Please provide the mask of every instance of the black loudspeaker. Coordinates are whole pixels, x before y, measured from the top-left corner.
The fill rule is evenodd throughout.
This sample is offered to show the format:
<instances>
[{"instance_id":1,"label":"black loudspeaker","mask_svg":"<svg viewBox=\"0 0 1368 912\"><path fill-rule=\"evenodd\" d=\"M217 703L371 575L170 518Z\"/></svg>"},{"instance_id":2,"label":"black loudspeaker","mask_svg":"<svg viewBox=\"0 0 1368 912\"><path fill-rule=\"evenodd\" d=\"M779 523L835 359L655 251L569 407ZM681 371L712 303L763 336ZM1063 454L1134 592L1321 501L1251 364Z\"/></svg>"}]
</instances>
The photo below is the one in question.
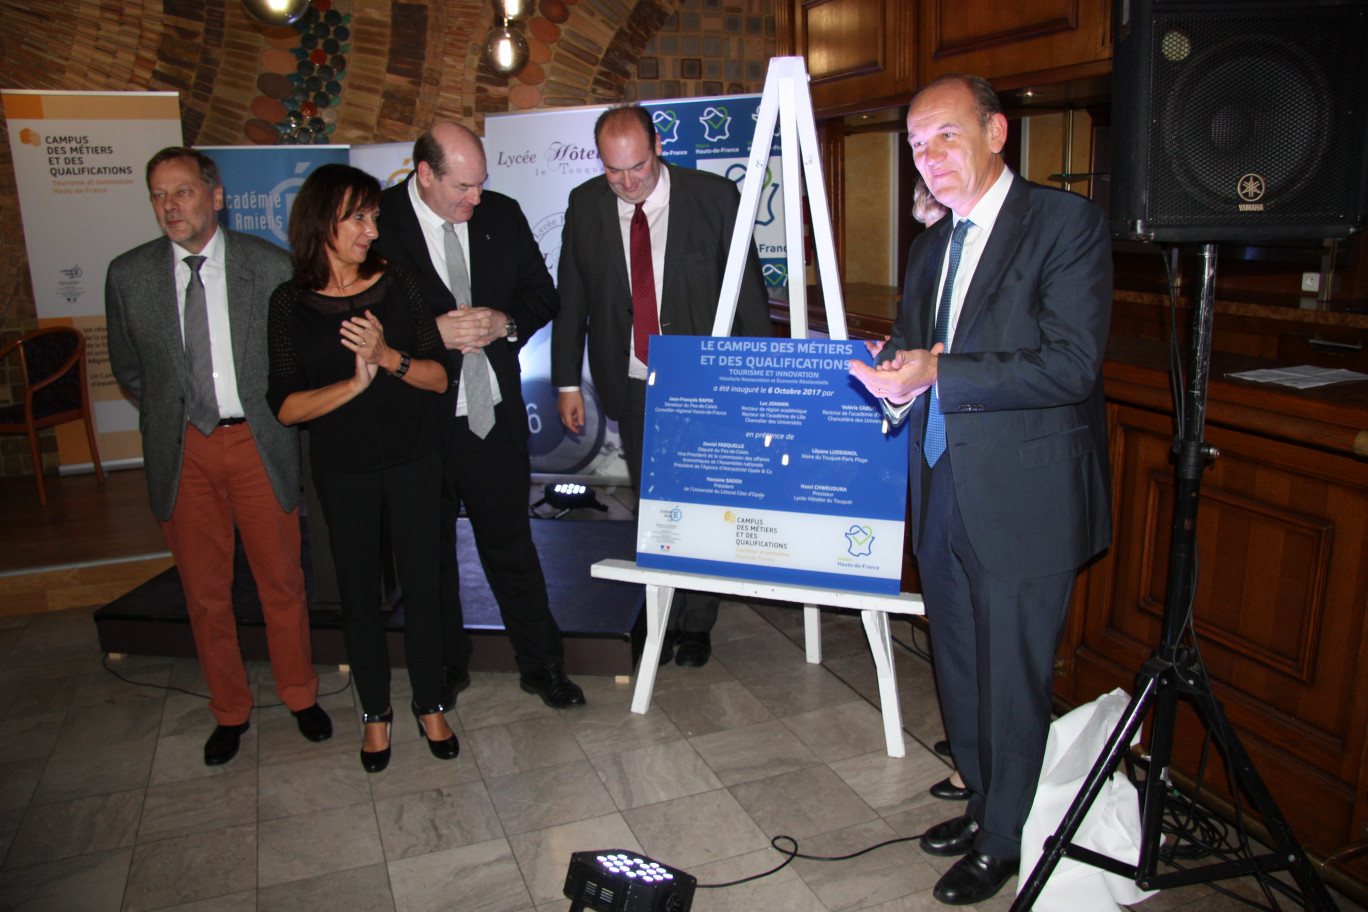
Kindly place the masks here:
<instances>
[{"instance_id":1,"label":"black loudspeaker","mask_svg":"<svg viewBox=\"0 0 1368 912\"><path fill-rule=\"evenodd\" d=\"M1115 236L1163 242L1227 242L1343 238L1364 229L1368 206L1368 0L1306 0L1267 2L1236 0L1115 0L1112 125L1111 220Z\"/></svg>"}]
</instances>

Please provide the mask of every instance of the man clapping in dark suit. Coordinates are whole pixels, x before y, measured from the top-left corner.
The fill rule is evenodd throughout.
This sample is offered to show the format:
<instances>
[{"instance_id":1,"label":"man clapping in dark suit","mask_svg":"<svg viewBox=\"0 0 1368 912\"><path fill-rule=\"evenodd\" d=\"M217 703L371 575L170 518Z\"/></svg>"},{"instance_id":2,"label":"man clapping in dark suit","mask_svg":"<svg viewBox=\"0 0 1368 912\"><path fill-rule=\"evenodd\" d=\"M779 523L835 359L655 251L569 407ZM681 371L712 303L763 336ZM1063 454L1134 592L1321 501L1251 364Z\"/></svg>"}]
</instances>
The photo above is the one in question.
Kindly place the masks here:
<instances>
[{"instance_id":1,"label":"man clapping in dark suit","mask_svg":"<svg viewBox=\"0 0 1368 912\"><path fill-rule=\"evenodd\" d=\"M1002 155L1008 123L992 85L977 77L953 75L931 81L912 101L907 120L912 159L936 199L953 213L922 233L910 248L901 307L876 369L853 361L851 372L882 400L891 419L911 422L910 526L934 648L935 669L949 743L971 796L965 814L929 829L920 842L928 854L962 857L942 876L933 894L945 904L974 904L993 896L1018 869L1022 828L1033 802L1050 722L1053 666L1077 569L1111 543L1110 474L1101 371L1111 312L1112 248L1103 211L1082 196L1029 183L1006 168Z\"/></svg>"},{"instance_id":2,"label":"man clapping in dark suit","mask_svg":"<svg viewBox=\"0 0 1368 912\"><path fill-rule=\"evenodd\" d=\"M734 183L715 174L675 167L661 160L662 144L648 111L630 104L605 111L595 124L594 135L604 173L572 190L563 231L558 282L561 305L552 336L552 382L560 388L559 411L564 426L574 434L584 429L585 409L579 385L587 335L590 371L605 414L618 422L632 483L640 491L649 336L656 334L711 335L740 198ZM700 666L709 661L711 629L716 620L718 599L715 595L678 592L672 605L662 661L673 656L679 665ZM732 335L770 337L772 332L759 258L751 244L732 327Z\"/></svg>"},{"instance_id":3,"label":"man clapping in dark suit","mask_svg":"<svg viewBox=\"0 0 1368 912\"><path fill-rule=\"evenodd\" d=\"M239 530L261 601L277 695L294 714L303 736L318 742L332 736L331 720L316 703L317 677L312 666L298 514L300 465L297 431L281 426L266 403L268 303L274 288L291 277L291 259L283 249L255 237L219 228L216 213L223 208L223 190L214 160L191 148L171 147L156 154L147 165L146 178L156 216L165 236L120 255L109 266L105 291L110 362L113 374L138 405L150 505L162 528L179 570L197 651L217 725L204 747L206 765L231 761L248 726L253 700L238 643L232 596L235 524Z\"/></svg>"},{"instance_id":4,"label":"man clapping in dark suit","mask_svg":"<svg viewBox=\"0 0 1368 912\"><path fill-rule=\"evenodd\" d=\"M484 570L512 643L523 689L555 709L585 704L583 693L564 673L562 635L551 613L544 575L531 533L528 504L530 472L526 407L522 398L518 348L558 312L557 293L521 208L509 197L482 189L488 175L481 139L465 126L443 121L416 140L413 153L414 171L405 182L382 193L380 238L374 244L387 258L417 276L448 352L449 373L454 385L453 417L443 465L441 580L446 660L443 702L447 707L469 682L467 666L472 646L463 628L456 547L456 521L464 503Z\"/></svg>"}]
</instances>

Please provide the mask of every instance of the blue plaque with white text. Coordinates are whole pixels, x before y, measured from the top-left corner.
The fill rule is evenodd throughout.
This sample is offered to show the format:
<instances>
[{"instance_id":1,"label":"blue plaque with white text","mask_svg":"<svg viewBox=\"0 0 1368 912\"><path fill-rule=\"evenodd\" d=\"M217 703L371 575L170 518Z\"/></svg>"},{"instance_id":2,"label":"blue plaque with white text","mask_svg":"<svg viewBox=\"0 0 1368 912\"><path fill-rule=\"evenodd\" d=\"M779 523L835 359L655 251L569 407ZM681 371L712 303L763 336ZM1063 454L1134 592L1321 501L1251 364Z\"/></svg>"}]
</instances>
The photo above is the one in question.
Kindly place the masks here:
<instances>
[{"instance_id":1,"label":"blue plaque with white text","mask_svg":"<svg viewBox=\"0 0 1368 912\"><path fill-rule=\"evenodd\" d=\"M893 595L900 589L908 457L907 440L886 433L880 405L847 371L850 359L870 360L863 343L849 341L676 336L655 336L651 342L637 547L638 566Z\"/></svg>"}]
</instances>

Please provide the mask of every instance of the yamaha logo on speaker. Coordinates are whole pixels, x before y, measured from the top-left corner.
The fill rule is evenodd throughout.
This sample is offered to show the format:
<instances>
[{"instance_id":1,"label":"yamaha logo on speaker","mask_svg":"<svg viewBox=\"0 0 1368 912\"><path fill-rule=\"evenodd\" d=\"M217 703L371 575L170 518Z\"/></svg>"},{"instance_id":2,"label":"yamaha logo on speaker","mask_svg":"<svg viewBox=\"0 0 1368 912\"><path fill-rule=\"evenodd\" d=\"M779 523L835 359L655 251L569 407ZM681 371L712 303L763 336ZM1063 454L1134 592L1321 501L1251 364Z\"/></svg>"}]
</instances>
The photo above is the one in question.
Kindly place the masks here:
<instances>
[{"instance_id":1,"label":"yamaha logo on speaker","mask_svg":"<svg viewBox=\"0 0 1368 912\"><path fill-rule=\"evenodd\" d=\"M1260 212L1264 210L1264 204L1258 201L1263 197L1266 187L1263 177L1253 172L1244 175L1239 179L1237 193L1243 201L1239 206L1239 211L1256 211Z\"/></svg>"}]
</instances>

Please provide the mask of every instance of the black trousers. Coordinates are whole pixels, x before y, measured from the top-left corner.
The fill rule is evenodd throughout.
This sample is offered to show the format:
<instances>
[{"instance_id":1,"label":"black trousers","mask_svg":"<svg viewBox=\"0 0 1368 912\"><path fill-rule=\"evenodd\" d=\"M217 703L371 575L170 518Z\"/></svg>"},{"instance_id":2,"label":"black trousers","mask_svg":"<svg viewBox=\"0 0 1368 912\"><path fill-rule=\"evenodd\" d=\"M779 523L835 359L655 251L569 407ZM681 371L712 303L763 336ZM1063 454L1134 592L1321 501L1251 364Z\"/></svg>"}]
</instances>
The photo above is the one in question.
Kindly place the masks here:
<instances>
[{"instance_id":1,"label":"black trousers","mask_svg":"<svg viewBox=\"0 0 1368 912\"><path fill-rule=\"evenodd\" d=\"M436 450L419 458L375 472L351 474L315 471L314 478L328 525L341 602L345 646L364 713L379 715L390 706L390 664L381 611L381 517L388 519L392 545L404 598L404 644L413 697L420 707L436 707L440 701L442 666L442 622L438 588L439 492L441 453Z\"/></svg>"},{"instance_id":2,"label":"black trousers","mask_svg":"<svg viewBox=\"0 0 1368 912\"><path fill-rule=\"evenodd\" d=\"M620 434L632 484L639 494L643 461L646 385L644 381L629 378L625 409L618 421ZM709 632L716 622L720 598L716 594L682 590L676 590L672 602L667 631L672 632Z\"/></svg>"},{"instance_id":3,"label":"black trousers","mask_svg":"<svg viewBox=\"0 0 1368 912\"><path fill-rule=\"evenodd\" d=\"M529 505L530 463L526 450L500 408L497 422L484 440L470 432L466 417L453 417L442 466L441 498L440 583L444 625L445 665L459 672L466 670L472 646L463 626L456 533L460 507L464 504L484 573L498 606L520 670L527 673L545 665L562 663L564 653L561 632L550 610L545 578L531 533Z\"/></svg>"},{"instance_id":4,"label":"black trousers","mask_svg":"<svg viewBox=\"0 0 1368 912\"><path fill-rule=\"evenodd\" d=\"M967 536L956 494L952 459L947 451L932 469L918 456L924 486L924 524L917 555L933 649L934 666L947 735L957 767L973 794L965 812L980 824L974 848L997 858L1019 857L1021 831L1034 799L1051 718L1054 658L1063 630L1076 571L1029 579L1004 579L987 572Z\"/></svg>"}]
</instances>

